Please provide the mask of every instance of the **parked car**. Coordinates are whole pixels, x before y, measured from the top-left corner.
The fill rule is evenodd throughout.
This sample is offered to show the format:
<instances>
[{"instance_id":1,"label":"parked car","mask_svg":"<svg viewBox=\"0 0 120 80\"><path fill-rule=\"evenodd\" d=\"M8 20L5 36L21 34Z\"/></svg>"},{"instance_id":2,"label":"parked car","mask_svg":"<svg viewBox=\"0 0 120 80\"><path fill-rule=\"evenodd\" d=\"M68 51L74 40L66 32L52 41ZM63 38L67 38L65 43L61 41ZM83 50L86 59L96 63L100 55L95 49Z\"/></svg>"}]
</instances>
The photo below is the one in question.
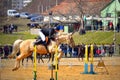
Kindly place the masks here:
<instances>
[{"instance_id":1,"label":"parked car","mask_svg":"<svg viewBox=\"0 0 120 80\"><path fill-rule=\"evenodd\" d=\"M39 25L39 23L27 23L27 25L29 28L29 29L33 28L37 28Z\"/></svg>"},{"instance_id":2,"label":"parked car","mask_svg":"<svg viewBox=\"0 0 120 80\"><path fill-rule=\"evenodd\" d=\"M8 11L7 9L7 15L13 17L19 17L20 15L17 11L13 9L9 9Z\"/></svg>"},{"instance_id":3,"label":"parked car","mask_svg":"<svg viewBox=\"0 0 120 80\"><path fill-rule=\"evenodd\" d=\"M21 18L28 18L29 15L31 15L27 12L21 12L20 15Z\"/></svg>"},{"instance_id":4,"label":"parked car","mask_svg":"<svg viewBox=\"0 0 120 80\"><path fill-rule=\"evenodd\" d=\"M40 15L38 14L30 14L27 19L31 19L32 17L36 17Z\"/></svg>"},{"instance_id":5,"label":"parked car","mask_svg":"<svg viewBox=\"0 0 120 80\"><path fill-rule=\"evenodd\" d=\"M43 20L44 18L41 14L40 16L34 17L33 16L30 20L33 22L39 21L38 22Z\"/></svg>"}]
</instances>

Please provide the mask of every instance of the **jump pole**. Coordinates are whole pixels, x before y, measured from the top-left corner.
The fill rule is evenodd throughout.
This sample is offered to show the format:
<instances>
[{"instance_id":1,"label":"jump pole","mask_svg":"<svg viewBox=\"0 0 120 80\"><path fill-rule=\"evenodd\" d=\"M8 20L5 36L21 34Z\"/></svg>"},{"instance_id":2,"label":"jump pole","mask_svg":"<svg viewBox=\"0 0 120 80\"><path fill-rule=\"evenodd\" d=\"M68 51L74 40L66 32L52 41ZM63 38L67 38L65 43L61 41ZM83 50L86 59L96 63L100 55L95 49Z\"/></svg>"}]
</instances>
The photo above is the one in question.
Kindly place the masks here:
<instances>
[{"instance_id":1,"label":"jump pole","mask_svg":"<svg viewBox=\"0 0 120 80\"><path fill-rule=\"evenodd\" d=\"M85 60L84 65L84 70L83 74L88 74L88 45L86 45L85 48L85 57L84 62Z\"/></svg>"},{"instance_id":2,"label":"jump pole","mask_svg":"<svg viewBox=\"0 0 120 80\"><path fill-rule=\"evenodd\" d=\"M58 80L58 61L57 57L58 53L58 48L56 44L55 51L55 79Z\"/></svg>"},{"instance_id":3,"label":"jump pole","mask_svg":"<svg viewBox=\"0 0 120 80\"><path fill-rule=\"evenodd\" d=\"M34 59L33 72L34 76L33 80L38 80L36 79L37 77L37 73L36 75L37 71L37 67L35 66L37 66L36 59L36 44L34 47Z\"/></svg>"},{"instance_id":4,"label":"jump pole","mask_svg":"<svg viewBox=\"0 0 120 80\"><path fill-rule=\"evenodd\" d=\"M90 70L89 74L95 74L94 70L93 59L94 55L93 54L93 45L91 45L90 56L91 56L90 59Z\"/></svg>"}]
</instances>

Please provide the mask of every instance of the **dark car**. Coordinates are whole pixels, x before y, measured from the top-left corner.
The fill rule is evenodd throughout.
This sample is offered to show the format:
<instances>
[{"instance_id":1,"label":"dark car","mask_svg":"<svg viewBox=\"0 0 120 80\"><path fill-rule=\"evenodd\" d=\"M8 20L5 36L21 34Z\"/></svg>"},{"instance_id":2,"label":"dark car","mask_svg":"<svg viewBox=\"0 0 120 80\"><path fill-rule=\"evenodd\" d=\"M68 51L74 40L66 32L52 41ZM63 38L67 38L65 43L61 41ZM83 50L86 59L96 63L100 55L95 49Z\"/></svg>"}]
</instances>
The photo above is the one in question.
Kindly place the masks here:
<instances>
[{"instance_id":1,"label":"dark car","mask_svg":"<svg viewBox=\"0 0 120 80\"><path fill-rule=\"evenodd\" d=\"M45 18L41 15L40 16L34 17L33 17L30 19L32 22L41 21Z\"/></svg>"},{"instance_id":2,"label":"dark car","mask_svg":"<svg viewBox=\"0 0 120 80\"><path fill-rule=\"evenodd\" d=\"M30 14L27 18L27 19L31 19L32 17L36 17L40 15L38 14Z\"/></svg>"}]
</instances>

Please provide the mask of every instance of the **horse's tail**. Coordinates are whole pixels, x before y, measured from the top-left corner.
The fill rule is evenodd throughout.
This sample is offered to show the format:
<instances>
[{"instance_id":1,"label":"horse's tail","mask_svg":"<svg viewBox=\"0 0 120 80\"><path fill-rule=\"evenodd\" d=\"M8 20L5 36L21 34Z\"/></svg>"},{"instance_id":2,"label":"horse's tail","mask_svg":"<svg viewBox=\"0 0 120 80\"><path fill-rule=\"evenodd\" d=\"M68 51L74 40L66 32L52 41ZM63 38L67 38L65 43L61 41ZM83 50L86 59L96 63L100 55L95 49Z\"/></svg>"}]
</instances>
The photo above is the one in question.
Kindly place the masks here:
<instances>
[{"instance_id":1,"label":"horse's tail","mask_svg":"<svg viewBox=\"0 0 120 80\"><path fill-rule=\"evenodd\" d=\"M15 41L13 45L13 49L11 54L7 57L12 58L19 52L20 45L23 40L19 39Z\"/></svg>"}]
</instances>

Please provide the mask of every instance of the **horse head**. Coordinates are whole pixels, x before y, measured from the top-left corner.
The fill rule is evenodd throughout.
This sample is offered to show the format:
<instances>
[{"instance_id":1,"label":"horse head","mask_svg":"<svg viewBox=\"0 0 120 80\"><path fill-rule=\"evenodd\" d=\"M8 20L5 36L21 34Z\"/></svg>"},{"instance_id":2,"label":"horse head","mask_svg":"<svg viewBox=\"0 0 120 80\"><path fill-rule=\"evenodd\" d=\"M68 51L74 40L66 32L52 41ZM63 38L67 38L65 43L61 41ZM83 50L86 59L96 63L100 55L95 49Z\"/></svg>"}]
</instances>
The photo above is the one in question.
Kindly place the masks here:
<instances>
[{"instance_id":1,"label":"horse head","mask_svg":"<svg viewBox=\"0 0 120 80\"><path fill-rule=\"evenodd\" d=\"M57 35L56 39L59 44L63 43L67 44L71 47L74 47L75 45L75 43L72 36L74 34L72 33L62 33L58 35Z\"/></svg>"}]
</instances>

